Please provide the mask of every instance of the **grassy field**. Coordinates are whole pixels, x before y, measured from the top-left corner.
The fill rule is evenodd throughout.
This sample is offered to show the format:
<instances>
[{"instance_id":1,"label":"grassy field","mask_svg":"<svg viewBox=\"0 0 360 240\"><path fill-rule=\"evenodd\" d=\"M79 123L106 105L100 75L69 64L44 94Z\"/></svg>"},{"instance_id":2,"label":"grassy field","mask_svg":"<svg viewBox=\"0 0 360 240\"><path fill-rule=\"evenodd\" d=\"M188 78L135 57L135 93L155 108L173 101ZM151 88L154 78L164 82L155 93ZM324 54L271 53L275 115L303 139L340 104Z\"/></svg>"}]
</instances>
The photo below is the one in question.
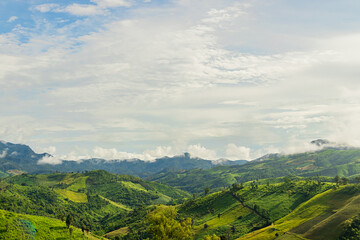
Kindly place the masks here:
<instances>
[{"instance_id":1,"label":"grassy field","mask_svg":"<svg viewBox=\"0 0 360 240\"><path fill-rule=\"evenodd\" d=\"M113 238L117 236L123 236L129 233L129 229L128 227L124 227L119 229L118 229L114 231L108 233L104 235L104 237L109 238Z\"/></svg>"},{"instance_id":2,"label":"grassy field","mask_svg":"<svg viewBox=\"0 0 360 240\"><path fill-rule=\"evenodd\" d=\"M147 191L144 187L139 184L128 181L118 181L121 183L126 187L137 190L141 191L145 191L145 192Z\"/></svg>"},{"instance_id":3,"label":"grassy field","mask_svg":"<svg viewBox=\"0 0 360 240\"><path fill-rule=\"evenodd\" d=\"M100 195L99 196L99 197L105 200L111 204L122 209L128 211L130 211L133 210L129 207L123 204L114 202Z\"/></svg>"},{"instance_id":4,"label":"grassy field","mask_svg":"<svg viewBox=\"0 0 360 240\"><path fill-rule=\"evenodd\" d=\"M68 199L74 202L81 203L86 203L88 202L87 195L84 193L79 193L75 192L65 189L54 189L55 193L56 192L63 197Z\"/></svg>"},{"instance_id":5,"label":"grassy field","mask_svg":"<svg viewBox=\"0 0 360 240\"><path fill-rule=\"evenodd\" d=\"M74 191L78 191L82 189L85 189L86 187L86 181L88 177L86 176L84 177L79 177L74 180L69 187L66 188L69 190Z\"/></svg>"}]
</instances>

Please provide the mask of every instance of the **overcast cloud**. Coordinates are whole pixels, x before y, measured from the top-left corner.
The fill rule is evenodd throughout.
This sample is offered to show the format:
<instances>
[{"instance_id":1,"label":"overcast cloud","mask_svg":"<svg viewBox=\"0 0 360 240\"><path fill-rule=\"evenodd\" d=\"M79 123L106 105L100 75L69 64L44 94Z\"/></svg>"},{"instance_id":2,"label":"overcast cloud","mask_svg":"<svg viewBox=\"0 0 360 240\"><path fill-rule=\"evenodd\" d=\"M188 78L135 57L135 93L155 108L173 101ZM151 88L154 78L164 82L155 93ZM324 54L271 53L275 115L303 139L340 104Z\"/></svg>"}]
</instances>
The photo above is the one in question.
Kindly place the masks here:
<instances>
[{"instance_id":1,"label":"overcast cloud","mask_svg":"<svg viewBox=\"0 0 360 240\"><path fill-rule=\"evenodd\" d=\"M360 147L360 128L358 122L360 115L360 37L358 12L360 5L357 1L283 1L181 0L167 1L103 0L54 2L48 1L0 1L2 10L0 28L0 139L11 142L27 144L39 151L51 151L56 162L65 159L77 160L90 157L113 159L139 158L150 161L161 156L172 156L188 151L194 156L210 159L224 158L250 160L270 152L294 152L312 150L307 143L319 137ZM52 162L51 157L43 162Z\"/></svg>"}]
</instances>

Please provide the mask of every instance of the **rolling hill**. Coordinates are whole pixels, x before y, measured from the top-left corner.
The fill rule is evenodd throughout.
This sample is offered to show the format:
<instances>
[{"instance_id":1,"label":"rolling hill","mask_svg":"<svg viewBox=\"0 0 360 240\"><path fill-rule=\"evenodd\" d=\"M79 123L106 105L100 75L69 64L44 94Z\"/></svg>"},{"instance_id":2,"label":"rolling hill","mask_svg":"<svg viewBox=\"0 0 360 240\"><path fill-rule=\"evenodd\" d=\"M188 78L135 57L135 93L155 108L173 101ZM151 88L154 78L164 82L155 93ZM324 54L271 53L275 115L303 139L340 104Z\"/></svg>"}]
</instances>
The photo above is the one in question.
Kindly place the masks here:
<instances>
[{"instance_id":1,"label":"rolling hill","mask_svg":"<svg viewBox=\"0 0 360 240\"><path fill-rule=\"evenodd\" d=\"M292 175L306 177L320 176L333 177L337 175L341 177L355 177L360 175L360 149L348 148L344 149L328 148L319 151L288 155L271 154L245 164L230 166L219 166L209 169L195 169L172 172L160 173L152 176L147 179L167 184L189 192L201 192L207 187L214 189L219 189L223 187L227 187L234 183L244 182L262 179L268 179Z\"/></svg>"},{"instance_id":2,"label":"rolling hill","mask_svg":"<svg viewBox=\"0 0 360 240\"><path fill-rule=\"evenodd\" d=\"M97 170L83 173L63 173L32 175L24 174L9 177L0 182L0 204L2 209L19 213L31 214L52 217L62 218L71 213L73 216L75 226L80 227L84 224L99 234L103 234L109 231L115 230L118 226L115 220L116 217L123 218L135 211L136 209L155 204L165 204L173 200L189 197L188 193L182 191L159 183L146 181L136 177L125 175L115 175L102 170Z\"/></svg>"},{"instance_id":3,"label":"rolling hill","mask_svg":"<svg viewBox=\"0 0 360 240\"><path fill-rule=\"evenodd\" d=\"M222 236L226 239L235 239L257 230L265 227L293 212L297 207L311 199L334 187L334 183L321 182L308 179L295 179L281 178L279 183L269 184L261 184L258 182L248 182L242 185L236 184L230 189L217 192L186 201L178 209L179 213L182 218L189 217L193 218L193 228L195 232L195 239L201 239L205 236L215 234L218 236Z\"/></svg>"},{"instance_id":4,"label":"rolling hill","mask_svg":"<svg viewBox=\"0 0 360 240\"><path fill-rule=\"evenodd\" d=\"M61 239L65 240L66 239L89 239L94 240L103 238L92 234L87 232L83 233L80 229L72 227L72 231L71 236L65 222L52 218L23 214L19 214L3 210L0 210L0 239L37 239L41 240L56 239L60 240Z\"/></svg>"},{"instance_id":5,"label":"rolling hill","mask_svg":"<svg viewBox=\"0 0 360 240\"><path fill-rule=\"evenodd\" d=\"M241 240L260 239L266 240L277 239L300 239L319 240L323 239L334 240L339 238L347 221L360 213L360 195L359 186L343 186L337 189L331 189L319 194L307 201L303 203L288 215L275 222L270 226L253 232L241 238Z\"/></svg>"}]
</instances>

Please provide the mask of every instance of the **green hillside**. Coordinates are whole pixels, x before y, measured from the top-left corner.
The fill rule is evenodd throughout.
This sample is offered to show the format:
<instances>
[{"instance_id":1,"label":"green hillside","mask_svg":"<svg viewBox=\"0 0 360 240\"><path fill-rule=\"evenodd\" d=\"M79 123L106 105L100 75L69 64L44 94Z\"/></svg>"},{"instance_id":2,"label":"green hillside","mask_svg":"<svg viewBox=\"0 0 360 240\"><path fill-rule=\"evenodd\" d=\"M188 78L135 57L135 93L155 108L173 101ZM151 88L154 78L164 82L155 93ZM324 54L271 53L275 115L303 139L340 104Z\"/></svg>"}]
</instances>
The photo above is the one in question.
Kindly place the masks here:
<instances>
[{"instance_id":1,"label":"green hillside","mask_svg":"<svg viewBox=\"0 0 360 240\"><path fill-rule=\"evenodd\" d=\"M80 229L72 227L72 233L70 239L70 233L65 222L52 218L30 215L23 214L19 214L3 210L0 210L0 239L36 239L43 240L56 239L60 240L71 239L104 239L88 233L83 233Z\"/></svg>"},{"instance_id":2,"label":"green hillside","mask_svg":"<svg viewBox=\"0 0 360 240\"><path fill-rule=\"evenodd\" d=\"M163 203L164 204L177 199L182 199L189 196L189 194L180 190L158 183L149 182L136 177L124 175L114 175L101 170L82 173L61 173L41 175L33 175L23 174L7 178L0 182L0 208L6 210L21 213L52 217L63 219L70 214L73 216L75 226L80 227L85 226L100 235L117 229L124 226L124 222L122 220L133 214L135 210L148 205Z\"/></svg>"},{"instance_id":3,"label":"green hillside","mask_svg":"<svg viewBox=\"0 0 360 240\"><path fill-rule=\"evenodd\" d=\"M334 184L307 179L287 178L277 179L280 183L268 184L260 184L260 182L248 182L244 184L234 184L232 188L228 190L224 190L201 197L187 201L177 208L181 218L191 217L193 220L193 229L195 233L195 239L201 239L205 236L215 234L226 239L236 239L248 233L270 225L275 221L285 216L290 213L300 205L313 197L334 187Z\"/></svg>"},{"instance_id":4,"label":"green hillside","mask_svg":"<svg viewBox=\"0 0 360 240\"><path fill-rule=\"evenodd\" d=\"M260 239L312 239L316 240L325 239L334 240L339 238L343 230L347 220L359 214L360 210L360 195L359 186L343 186L337 189L331 189L314 197L298 206L296 209L286 216L277 221L272 225L249 234L241 238L241 240Z\"/></svg>"},{"instance_id":5,"label":"green hillside","mask_svg":"<svg viewBox=\"0 0 360 240\"><path fill-rule=\"evenodd\" d=\"M183 190L196 193L203 192L204 188L208 187L218 190L223 187L227 187L234 183L245 182L255 180L276 178L291 175L306 177L316 176L333 177L337 175L341 177L354 177L360 175L360 149L326 149L320 151L289 155L273 154L262 158L258 160L252 161L242 165L226 166L218 166L211 169L195 169L183 171L162 173L150 177L149 180L165 183Z\"/></svg>"},{"instance_id":6,"label":"green hillside","mask_svg":"<svg viewBox=\"0 0 360 240\"><path fill-rule=\"evenodd\" d=\"M169 180L172 185L195 191L192 195L176 188L157 182L153 182L129 175L115 175L102 170L98 170L81 173L62 173L31 175L21 174L4 178L0 182L0 207L4 212L2 222L4 231L0 232L0 238L8 239L6 234L12 234L22 228L30 229L25 234L32 234L33 225L45 232L49 229L56 229L54 239L67 239L60 234L69 234L63 222L69 215L73 219L72 224L78 228L89 229L94 233L111 239L120 238L126 240L155 239L163 234L181 234L170 226L184 227L191 238L201 240L216 235L226 240L243 239L315 239L337 239L341 236L353 236L360 232L360 219L356 219L360 211L360 185L356 183L357 149L345 150L328 149L318 152L286 156L274 155L264 160L252 162L241 166L221 166L206 170L194 170L169 173L157 176L159 181ZM64 227L46 226L46 221L50 218ZM332 169L338 169L333 173L339 176L338 181L332 176ZM24 218L25 214L37 215L32 218ZM44 217L43 223L36 222L40 216ZM153 235L159 223L157 232L161 235ZM173 211L171 217L163 215ZM351 176L350 184L345 176ZM182 239L179 235L170 239ZM292 173L291 175L281 176L285 173ZM166 220L172 224L166 225ZM320 177L319 172L325 174ZM346 237L340 240L351 239Z\"/></svg>"}]
</instances>

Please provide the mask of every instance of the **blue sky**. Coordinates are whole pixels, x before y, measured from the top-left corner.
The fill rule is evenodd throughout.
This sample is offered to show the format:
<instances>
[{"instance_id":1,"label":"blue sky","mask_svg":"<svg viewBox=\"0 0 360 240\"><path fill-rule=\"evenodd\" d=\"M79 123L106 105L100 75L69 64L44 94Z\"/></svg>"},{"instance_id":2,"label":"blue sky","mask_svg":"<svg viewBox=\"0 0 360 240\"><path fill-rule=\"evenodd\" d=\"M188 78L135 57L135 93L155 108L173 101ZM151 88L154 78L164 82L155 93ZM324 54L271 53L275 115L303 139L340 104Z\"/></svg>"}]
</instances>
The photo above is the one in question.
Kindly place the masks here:
<instances>
[{"instance_id":1,"label":"blue sky","mask_svg":"<svg viewBox=\"0 0 360 240\"><path fill-rule=\"evenodd\" d=\"M307 143L315 138L326 138L338 142L360 146L358 121L360 113L360 83L359 79L360 3L356 1L289 1L281 0L259 1L208 0L138 1L134 0L30 1L0 1L0 140L28 144L40 152L46 151L61 159L78 159L92 157L111 159L139 158L149 160L166 155L171 156L187 151L193 155L209 159L225 158L250 160L270 152L290 153L315 149Z\"/></svg>"}]
</instances>

